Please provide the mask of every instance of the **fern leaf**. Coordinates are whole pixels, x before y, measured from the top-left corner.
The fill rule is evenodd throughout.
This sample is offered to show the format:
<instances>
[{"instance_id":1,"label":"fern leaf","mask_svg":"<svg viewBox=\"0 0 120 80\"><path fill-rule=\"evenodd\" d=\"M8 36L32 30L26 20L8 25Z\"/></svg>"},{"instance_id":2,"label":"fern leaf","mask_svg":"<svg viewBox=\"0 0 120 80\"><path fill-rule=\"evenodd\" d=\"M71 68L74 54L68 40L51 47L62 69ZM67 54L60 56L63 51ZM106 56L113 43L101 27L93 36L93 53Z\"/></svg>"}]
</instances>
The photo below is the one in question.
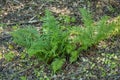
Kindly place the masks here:
<instances>
[{"instance_id":1,"label":"fern leaf","mask_svg":"<svg viewBox=\"0 0 120 80\"><path fill-rule=\"evenodd\" d=\"M65 61L65 59L57 58L56 60L55 58L55 62L54 60L51 65L52 65L52 68L53 70L55 74L57 70L61 69L61 68L63 65Z\"/></svg>"},{"instance_id":2,"label":"fern leaf","mask_svg":"<svg viewBox=\"0 0 120 80\"><path fill-rule=\"evenodd\" d=\"M85 9L81 8L80 11L82 17L83 23L84 21L84 26L87 27L91 26L92 25L94 21L93 22L92 15Z\"/></svg>"}]
</instances>

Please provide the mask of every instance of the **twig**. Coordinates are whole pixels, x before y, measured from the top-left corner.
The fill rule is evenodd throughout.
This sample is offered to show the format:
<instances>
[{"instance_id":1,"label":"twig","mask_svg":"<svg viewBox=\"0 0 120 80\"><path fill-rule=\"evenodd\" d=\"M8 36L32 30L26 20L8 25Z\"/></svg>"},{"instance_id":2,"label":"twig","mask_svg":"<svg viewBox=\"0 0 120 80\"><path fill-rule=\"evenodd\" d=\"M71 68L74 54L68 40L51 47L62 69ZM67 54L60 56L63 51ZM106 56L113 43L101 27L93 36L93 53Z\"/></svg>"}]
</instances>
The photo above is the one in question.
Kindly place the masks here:
<instances>
[{"instance_id":1,"label":"twig","mask_svg":"<svg viewBox=\"0 0 120 80\"><path fill-rule=\"evenodd\" d=\"M24 22L14 23L1 23L4 24L7 26L11 26L20 25L27 25L34 24L38 24L38 23L42 24L42 22L40 21L35 20L33 21Z\"/></svg>"}]
</instances>

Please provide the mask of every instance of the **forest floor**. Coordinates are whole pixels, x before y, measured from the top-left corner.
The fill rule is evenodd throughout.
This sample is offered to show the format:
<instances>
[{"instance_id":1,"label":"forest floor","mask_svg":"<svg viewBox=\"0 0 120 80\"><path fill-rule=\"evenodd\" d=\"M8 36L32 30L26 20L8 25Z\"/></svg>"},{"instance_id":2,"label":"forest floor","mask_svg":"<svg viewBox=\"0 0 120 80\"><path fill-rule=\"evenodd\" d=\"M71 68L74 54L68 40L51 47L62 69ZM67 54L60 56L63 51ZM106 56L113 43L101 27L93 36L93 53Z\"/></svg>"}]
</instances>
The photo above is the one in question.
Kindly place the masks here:
<instances>
[{"instance_id":1,"label":"forest floor","mask_svg":"<svg viewBox=\"0 0 120 80\"><path fill-rule=\"evenodd\" d=\"M31 25L36 27L38 28L42 26L42 22L40 20L44 15L45 10L48 9L52 12L56 18L59 18L59 15L67 15L71 16L75 18L75 22L69 24L70 26L74 25L78 26L83 24L82 23L79 8L85 8L89 10L93 16L93 17L95 21L99 20L102 16L106 15L112 17L110 18L114 18L120 15L120 1L118 0L91 0L91 2L87 0L1 0L0 3L0 55L0 80L119 80L120 78L120 35L115 35L111 37L108 39L102 41L94 47L91 48L86 51L83 51L80 55L77 61L71 64L66 62L63 67L61 71L60 70L57 74L53 74L48 66L38 62L36 59L31 58L31 59L24 55L22 55L26 57L22 59L19 55L23 54L20 52L24 49L13 43L12 38L10 34L11 31L18 26L23 27L27 25ZM11 60L10 61L5 59L4 54L10 53L10 52L14 53L16 56Z\"/></svg>"}]
</instances>

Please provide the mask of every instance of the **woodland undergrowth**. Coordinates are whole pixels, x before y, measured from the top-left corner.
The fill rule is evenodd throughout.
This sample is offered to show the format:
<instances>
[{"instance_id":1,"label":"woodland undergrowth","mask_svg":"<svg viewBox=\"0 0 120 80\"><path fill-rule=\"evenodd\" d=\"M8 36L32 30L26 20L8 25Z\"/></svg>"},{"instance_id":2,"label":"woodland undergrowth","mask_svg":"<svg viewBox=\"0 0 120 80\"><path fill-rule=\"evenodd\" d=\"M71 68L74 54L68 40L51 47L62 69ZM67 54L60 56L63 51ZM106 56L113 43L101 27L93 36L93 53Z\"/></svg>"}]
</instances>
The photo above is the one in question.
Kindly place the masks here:
<instances>
[{"instance_id":1,"label":"woodland undergrowth","mask_svg":"<svg viewBox=\"0 0 120 80\"><path fill-rule=\"evenodd\" d=\"M54 17L50 11L46 10L45 15L42 19L43 23L42 28L39 32L35 27L28 26L24 28L20 28L16 30L11 33L13 37L15 43L19 45L20 46L24 47L27 53L30 57L37 57L37 59L43 62L48 65L50 65L54 73L61 69L62 65L67 61L71 63L75 62L77 59L82 50L86 50L93 45L94 45L103 40L113 35L113 34L120 33L119 25L115 25L117 24L113 22L108 22L109 17L105 16L103 17L98 21L97 22L92 19L92 15L86 10L84 9L80 9L81 17L82 15L83 26L73 26L63 25Z\"/></svg>"}]
</instances>

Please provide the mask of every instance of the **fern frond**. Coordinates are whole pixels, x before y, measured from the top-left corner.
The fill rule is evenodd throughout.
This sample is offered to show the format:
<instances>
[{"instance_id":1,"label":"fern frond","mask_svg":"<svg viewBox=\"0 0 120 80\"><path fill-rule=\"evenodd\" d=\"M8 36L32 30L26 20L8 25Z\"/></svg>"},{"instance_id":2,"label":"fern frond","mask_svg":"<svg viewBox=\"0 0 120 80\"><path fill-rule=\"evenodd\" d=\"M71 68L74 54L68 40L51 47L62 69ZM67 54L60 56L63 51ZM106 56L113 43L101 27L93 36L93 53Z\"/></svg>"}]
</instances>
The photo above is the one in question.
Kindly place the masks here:
<instances>
[{"instance_id":1,"label":"fern frond","mask_svg":"<svg viewBox=\"0 0 120 80\"><path fill-rule=\"evenodd\" d=\"M87 27L91 26L92 25L94 21L93 22L92 16L86 9L80 8L80 12L82 17L82 21L84 22L84 26Z\"/></svg>"}]
</instances>

